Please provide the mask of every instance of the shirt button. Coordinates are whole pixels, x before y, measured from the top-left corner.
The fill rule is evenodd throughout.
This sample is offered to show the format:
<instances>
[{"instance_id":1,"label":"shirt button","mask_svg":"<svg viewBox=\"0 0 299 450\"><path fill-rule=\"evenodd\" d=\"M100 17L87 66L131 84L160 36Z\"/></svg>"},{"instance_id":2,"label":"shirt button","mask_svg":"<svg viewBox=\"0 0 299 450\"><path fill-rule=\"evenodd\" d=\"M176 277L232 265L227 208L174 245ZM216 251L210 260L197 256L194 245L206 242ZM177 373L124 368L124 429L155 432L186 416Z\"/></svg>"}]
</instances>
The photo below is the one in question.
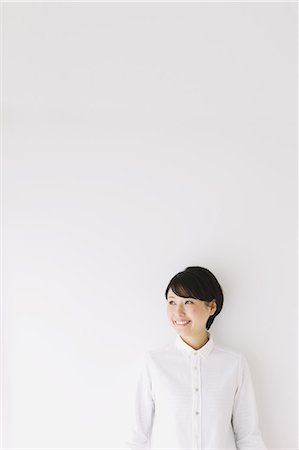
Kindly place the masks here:
<instances>
[{"instance_id":1,"label":"shirt button","mask_svg":"<svg viewBox=\"0 0 299 450\"><path fill-rule=\"evenodd\" d=\"M193 355L197 355L197 352L193 352Z\"/></svg>"},{"instance_id":2,"label":"shirt button","mask_svg":"<svg viewBox=\"0 0 299 450\"><path fill-rule=\"evenodd\" d=\"M195 388L196 391L199 391L199 388Z\"/></svg>"},{"instance_id":3,"label":"shirt button","mask_svg":"<svg viewBox=\"0 0 299 450\"><path fill-rule=\"evenodd\" d=\"M198 415L199 413L197 410L195 414Z\"/></svg>"},{"instance_id":4,"label":"shirt button","mask_svg":"<svg viewBox=\"0 0 299 450\"><path fill-rule=\"evenodd\" d=\"M197 370L197 366L194 366L194 370Z\"/></svg>"}]
</instances>

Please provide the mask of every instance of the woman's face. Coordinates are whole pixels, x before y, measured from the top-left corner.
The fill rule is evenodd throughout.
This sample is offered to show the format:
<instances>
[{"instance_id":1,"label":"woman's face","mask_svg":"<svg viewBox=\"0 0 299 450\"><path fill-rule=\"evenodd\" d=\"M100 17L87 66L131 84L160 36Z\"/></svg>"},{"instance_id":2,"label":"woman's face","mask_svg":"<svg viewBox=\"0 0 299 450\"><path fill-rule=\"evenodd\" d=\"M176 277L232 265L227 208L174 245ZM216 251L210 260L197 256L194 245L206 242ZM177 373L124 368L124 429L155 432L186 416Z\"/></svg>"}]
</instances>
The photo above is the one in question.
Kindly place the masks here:
<instances>
[{"instance_id":1,"label":"woman's face","mask_svg":"<svg viewBox=\"0 0 299 450\"><path fill-rule=\"evenodd\" d=\"M185 298L177 296L170 288L167 295L167 313L168 319L171 325L176 331L180 335L184 337L193 337L197 336L206 330L206 324L209 317L215 313L217 306L215 299L207 306L204 301L191 298Z\"/></svg>"}]
</instances>

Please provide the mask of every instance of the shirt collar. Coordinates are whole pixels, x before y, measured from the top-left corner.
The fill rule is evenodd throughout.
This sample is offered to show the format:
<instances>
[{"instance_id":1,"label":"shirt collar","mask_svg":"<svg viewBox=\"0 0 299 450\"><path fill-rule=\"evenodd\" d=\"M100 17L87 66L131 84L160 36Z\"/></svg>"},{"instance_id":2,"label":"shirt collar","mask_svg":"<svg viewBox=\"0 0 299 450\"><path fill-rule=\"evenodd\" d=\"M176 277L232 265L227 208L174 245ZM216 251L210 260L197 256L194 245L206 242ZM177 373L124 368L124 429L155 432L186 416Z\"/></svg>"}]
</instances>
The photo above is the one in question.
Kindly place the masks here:
<instances>
[{"instance_id":1,"label":"shirt collar","mask_svg":"<svg viewBox=\"0 0 299 450\"><path fill-rule=\"evenodd\" d=\"M205 345L200 348L200 349L196 350L189 345L178 335L176 336L175 345L179 350L184 352L189 355L193 354L195 355L199 354L201 357L205 358L209 355L212 350L214 346L214 342L210 332L207 332L209 340L208 341Z\"/></svg>"}]
</instances>

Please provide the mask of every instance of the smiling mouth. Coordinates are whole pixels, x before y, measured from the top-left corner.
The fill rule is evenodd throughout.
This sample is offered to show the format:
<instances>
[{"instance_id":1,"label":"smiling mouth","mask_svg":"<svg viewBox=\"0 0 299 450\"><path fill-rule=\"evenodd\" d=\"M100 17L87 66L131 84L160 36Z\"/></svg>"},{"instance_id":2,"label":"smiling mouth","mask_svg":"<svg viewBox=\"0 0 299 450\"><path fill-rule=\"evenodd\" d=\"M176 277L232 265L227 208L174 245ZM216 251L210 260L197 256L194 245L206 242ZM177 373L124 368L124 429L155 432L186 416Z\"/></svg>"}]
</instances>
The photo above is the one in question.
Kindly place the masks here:
<instances>
[{"instance_id":1,"label":"smiling mouth","mask_svg":"<svg viewBox=\"0 0 299 450\"><path fill-rule=\"evenodd\" d=\"M174 321L175 325L182 327L183 327L189 324L190 323L190 319L189 321Z\"/></svg>"}]
</instances>

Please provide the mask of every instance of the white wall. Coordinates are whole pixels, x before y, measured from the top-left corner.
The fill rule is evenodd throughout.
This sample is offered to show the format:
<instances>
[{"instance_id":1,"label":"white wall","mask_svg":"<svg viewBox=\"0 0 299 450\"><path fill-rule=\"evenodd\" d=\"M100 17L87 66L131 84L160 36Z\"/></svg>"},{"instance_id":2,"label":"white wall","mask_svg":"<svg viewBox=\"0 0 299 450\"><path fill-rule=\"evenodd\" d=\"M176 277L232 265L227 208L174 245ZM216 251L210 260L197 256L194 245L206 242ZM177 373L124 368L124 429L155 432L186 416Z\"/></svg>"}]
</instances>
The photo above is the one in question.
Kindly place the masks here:
<instances>
[{"instance_id":1,"label":"white wall","mask_svg":"<svg viewBox=\"0 0 299 450\"><path fill-rule=\"evenodd\" d=\"M128 403L133 392L136 363L143 351L164 344L176 336L167 323L164 291L172 275L190 265L201 265L213 271L222 285L226 304L211 328L215 342L243 352L249 360L256 391L262 433L269 448L297 448L297 115L297 5L293 3L230 3L84 3L4 3L3 8L3 292L2 296L3 448L121 448L129 427Z\"/></svg>"}]
</instances>

